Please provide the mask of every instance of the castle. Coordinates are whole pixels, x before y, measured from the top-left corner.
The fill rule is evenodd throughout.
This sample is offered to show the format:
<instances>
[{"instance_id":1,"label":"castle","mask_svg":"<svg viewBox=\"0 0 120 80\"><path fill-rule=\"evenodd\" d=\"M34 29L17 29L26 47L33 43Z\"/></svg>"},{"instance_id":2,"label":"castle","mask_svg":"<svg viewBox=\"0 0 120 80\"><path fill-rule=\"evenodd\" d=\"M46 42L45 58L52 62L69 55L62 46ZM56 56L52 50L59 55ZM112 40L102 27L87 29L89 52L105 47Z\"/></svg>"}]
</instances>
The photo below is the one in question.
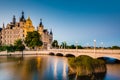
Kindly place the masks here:
<instances>
[{"instance_id":1,"label":"castle","mask_svg":"<svg viewBox=\"0 0 120 80\"><path fill-rule=\"evenodd\" d=\"M40 22L38 26L37 25L37 30L35 30L35 28L32 23L32 21L29 16L27 20L26 18L25 20L24 13L22 10L22 14L19 20L19 22L16 22L16 19L14 15L12 21L13 22L8 23L5 28L4 22L2 28L0 28L0 45L9 45L13 44L12 45L14 44L16 40L21 39L23 41L24 41L27 34L27 32L28 32L39 31L37 32L41 35L41 39L43 43L43 44L42 48L45 49L50 48L53 38L53 34L51 29L50 33L47 29L44 29L44 25L42 23L42 19L40 19Z\"/></svg>"}]
</instances>

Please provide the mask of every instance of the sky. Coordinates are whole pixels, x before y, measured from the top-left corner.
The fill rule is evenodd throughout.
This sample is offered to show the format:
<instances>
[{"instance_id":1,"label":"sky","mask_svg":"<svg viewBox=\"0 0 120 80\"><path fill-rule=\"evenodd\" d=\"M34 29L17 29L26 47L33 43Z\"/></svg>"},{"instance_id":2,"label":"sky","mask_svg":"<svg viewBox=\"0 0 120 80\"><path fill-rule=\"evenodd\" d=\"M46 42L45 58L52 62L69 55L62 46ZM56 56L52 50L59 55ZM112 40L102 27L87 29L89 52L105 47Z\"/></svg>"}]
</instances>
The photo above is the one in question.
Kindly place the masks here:
<instances>
[{"instance_id":1,"label":"sky","mask_svg":"<svg viewBox=\"0 0 120 80\"><path fill-rule=\"evenodd\" d=\"M38 26L40 22L40 18L42 18L43 24L45 28L49 30L52 29L54 38L56 41L57 39L60 45L62 41L63 42L67 42L67 44L76 44L76 43L83 46L93 46L94 44L94 40L96 40L96 45L99 46L111 46L115 45L120 46L120 0L0 0L0 25L2 28L2 24L5 23L5 25L12 21L13 15L15 15L18 22L21 16L21 12L24 11L25 15L25 18L28 18L29 15L35 27L37 27Z\"/></svg>"}]
</instances>

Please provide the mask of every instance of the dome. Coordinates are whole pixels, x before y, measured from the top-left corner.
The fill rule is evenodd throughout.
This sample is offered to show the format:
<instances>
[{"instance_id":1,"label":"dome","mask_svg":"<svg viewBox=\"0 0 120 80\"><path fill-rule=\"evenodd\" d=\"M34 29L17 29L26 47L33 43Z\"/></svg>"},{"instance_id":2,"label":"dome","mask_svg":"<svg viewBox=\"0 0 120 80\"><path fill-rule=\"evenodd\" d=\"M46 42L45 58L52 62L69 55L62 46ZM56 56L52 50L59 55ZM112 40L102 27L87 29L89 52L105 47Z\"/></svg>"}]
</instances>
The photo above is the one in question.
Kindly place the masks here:
<instances>
[{"instance_id":1,"label":"dome","mask_svg":"<svg viewBox=\"0 0 120 80\"><path fill-rule=\"evenodd\" d=\"M26 25L28 26L32 26L32 21L29 16L28 19L26 21Z\"/></svg>"}]
</instances>

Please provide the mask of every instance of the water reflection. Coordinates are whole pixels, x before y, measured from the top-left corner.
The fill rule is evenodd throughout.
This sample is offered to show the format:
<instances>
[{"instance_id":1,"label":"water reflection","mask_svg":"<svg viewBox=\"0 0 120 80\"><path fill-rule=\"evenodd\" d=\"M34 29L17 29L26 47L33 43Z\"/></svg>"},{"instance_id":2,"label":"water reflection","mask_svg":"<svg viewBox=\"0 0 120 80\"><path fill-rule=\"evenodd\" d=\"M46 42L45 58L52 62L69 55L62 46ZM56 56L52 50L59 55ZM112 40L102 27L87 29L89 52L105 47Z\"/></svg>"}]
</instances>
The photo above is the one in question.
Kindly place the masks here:
<instances>
[{"instance_id":1,"label":"water reflection","mask_svg":"<svg viewBox=\"0 0 120 80\"><path fill-rule=\"evenodd\" d=\"M67 73L68 69L67 64L67 60L68 59L59 57L47 56L34 56L30 57L23 57L25 58L17 57L18 58L14 57L4 57L4 61L3 62L5 63L0 63L0 80L67 80ZM4 74L1 73L5 72L4 73Z\"/></svg>"},{"instance_id":2,"label":"water reflection","mask_svg":"<svg viewBox=\"0 0 120 80\"><path fill-rule=\"evenodd\" d=\"M74 78L70 77L68 79L68 69L67 58L63 57L51 56L25 56L24 58L20 57L12 57L0 56L0 80L74 80ZM120 78L119 74L120 74L119 68L120 70L120 64L115 65L117 64L108 65L107 63L107 74L105 75L106 74L101 74L95 75L95 79L100 80L119 80ZM81 80L90 80L89 77L80 77L82 78L78 78Z\"/></svg>"}]
</instances>

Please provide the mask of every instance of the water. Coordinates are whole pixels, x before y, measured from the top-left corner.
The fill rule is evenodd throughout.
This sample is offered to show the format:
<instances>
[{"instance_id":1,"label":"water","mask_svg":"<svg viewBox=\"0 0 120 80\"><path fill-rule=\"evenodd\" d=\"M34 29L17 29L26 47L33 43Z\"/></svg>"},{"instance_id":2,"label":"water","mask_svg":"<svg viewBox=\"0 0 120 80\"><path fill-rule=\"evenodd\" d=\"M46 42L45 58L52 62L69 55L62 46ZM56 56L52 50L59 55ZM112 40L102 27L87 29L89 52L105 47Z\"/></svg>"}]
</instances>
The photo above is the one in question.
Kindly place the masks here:
<instances>
[{"instance_id":1,"label":"water","mask_svg":"<svg viewBox=\"0 0 120 80\"><path fill-rule=\"evenodd\" d=\"M12 58L0 56L0 80L69 80L68 73L68 67L67 58L65 57L50 56L46 56L46 55L44 56L26 56L23 58L14 58L14 57ZM120 71L120 64L107 64L107 72L104 78L104 80L120 80L120 75L119 77Z\"/></svg>"}]
</instances>

